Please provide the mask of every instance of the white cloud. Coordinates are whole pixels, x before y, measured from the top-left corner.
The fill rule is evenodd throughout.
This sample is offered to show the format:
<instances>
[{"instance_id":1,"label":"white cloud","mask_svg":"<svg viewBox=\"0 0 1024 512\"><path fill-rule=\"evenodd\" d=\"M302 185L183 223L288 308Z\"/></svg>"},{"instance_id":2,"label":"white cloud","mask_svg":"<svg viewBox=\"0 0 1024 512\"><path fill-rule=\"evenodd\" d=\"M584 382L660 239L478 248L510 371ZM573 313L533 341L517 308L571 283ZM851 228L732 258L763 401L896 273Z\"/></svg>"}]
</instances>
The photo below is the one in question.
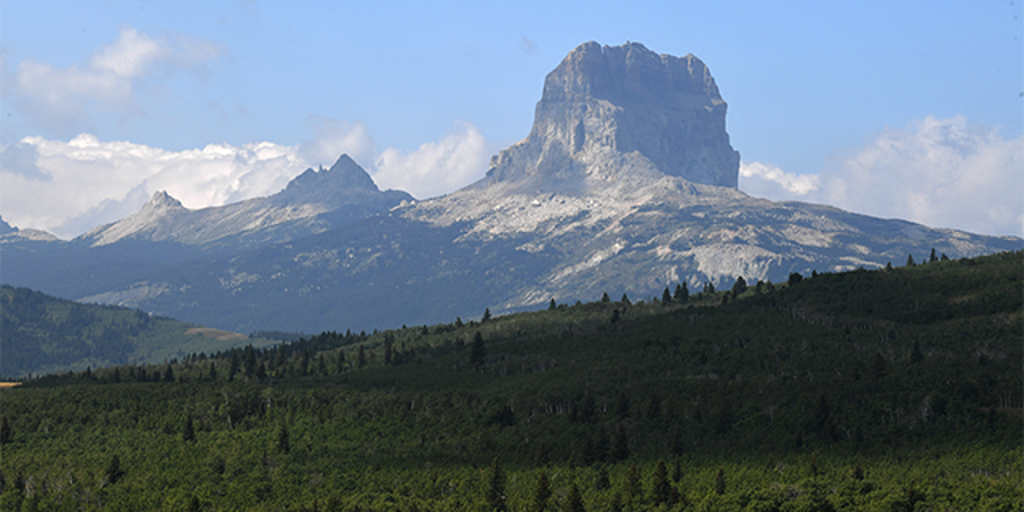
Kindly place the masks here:
<instances>
[{"instance_id":1,"label":"white cloud","mask_svg":"<svg viewBox=\"0 0 1024 512\"><path fill-rule=\"evenodd\" d=\"M366 125L361 121L352 122L344 120L339 120L317 116L309 116L307 123L310 130L313 134L313 138L304 142L301 147L301 153L306 160L312 162L322 162L326 167L332 163L342 154L348 154L351 158L364 167L374 161L375 157L374 143L368 133Z\"/></svg>"},{"instance_id":2,"label":"white cloud","mask_svg":"<svg viewBox=\"0 0 1024 512\"><path fill-rule=\"evenodd\" d=\"M744 163L741 167L741 188L749 193L775 199L793 199L831 204L848 210L886 218L903 218L936 227L949 227L987 234L1024 235L1024 137L1008 140L1003 138L996 127L969 123L962 116L941 120L930 116L903 129L887 129L866 145L838 155L832 164L817 175L794 175L760 163Z\"/></svg>"},{"instance_id":3,"label":"white cloud","mask_svg":"<svg viewBox=\"0 0 1024 512\"><path fill-rule=\"evenodd\" d=\"M795 198L806 196L810 193L818 190L820 183L819 176L814 174L800 175L786 172L775 166L758 162L741 162L739 173L741 188L749 194L762 197L782 198L786 197Z\"/></svg>"},{"instance_id":4,"label":"white cloud","mask_svg":"<svg viewBox=\"0 0 1024 512\"><path fill-rule=\"evenodd\" d=\"M420 198L450 192L484 175L488 145L472 124L462 124L462 130L407 154L390 147L378 155L363 123L317 118L310 121L315 137L301 145L287 146L266 142L241 145L212 144L200 149L175 152L128 142L106 142L84 133L67 142L30 136L0 149L0 203L4 220L21 228L44 229L64 238L74 237L99 225L118 220L138 210L156 191L164 190L190 208L216 206L275 193L308 167L329 166L344 152L366 168L381 188L403 189Z\"/></svg>"},{"instance_id":5,"label":"white cloud","mask_svg":"<svg viewBox=\"0 0 1024 512\"><path fill-rule=\"evenodd\" d=\"M171 73L181 71L202 72L206 63L217 57L224 49L209 42L181 35L154 39L129 26L121 26L117 40L97 53L83 66L76 64L63 68L57 68L45 63L28 60L21 62L15 71L9 91L10 98L31 124L61 134L76 133L91 126L92 117L98 110L115 110L126 114L140 111L134 100L135 83L146 74L160 69Z\"/></svg>"},{"instance_id":6,"label":"white cloud","mask_svg":"<svg viewBox=\"0 0 1024 512\"><path fill-rule=\"evenodd\" d=\"M47 230L63 237L72 237L103 223L114 221L136 211L156 191L165 190L191 209L212 206L277 192L308 165L295 148L271 143L253 143L237 147L225 144L209 145L201 149L173 152L129 142L104 142L84 133L68 142L48 140L41 137L29 137L2 149L0 161L14 150L21 161L27 155L35 155L35 161L24 164L30 171L2 168L0 172L3 186L0 195L4 217L13 225Z\"/></svg>"},{"instance_id":7,"label":"white cloud","mask_svg":"<svg viewBox=\"0 0 1024 512\"><path fill-rule=\"evenodd\" d=\"M449 134L440 141L423 144L417 150L407 153L391 148L385 149L377 158L375 162L376 172L373 177L380 187L404 190L418 198L428 198L450 192L483 177L492 149L485 139L471 123L461 123L461 131Z\"/></svg>"}]
</instances>

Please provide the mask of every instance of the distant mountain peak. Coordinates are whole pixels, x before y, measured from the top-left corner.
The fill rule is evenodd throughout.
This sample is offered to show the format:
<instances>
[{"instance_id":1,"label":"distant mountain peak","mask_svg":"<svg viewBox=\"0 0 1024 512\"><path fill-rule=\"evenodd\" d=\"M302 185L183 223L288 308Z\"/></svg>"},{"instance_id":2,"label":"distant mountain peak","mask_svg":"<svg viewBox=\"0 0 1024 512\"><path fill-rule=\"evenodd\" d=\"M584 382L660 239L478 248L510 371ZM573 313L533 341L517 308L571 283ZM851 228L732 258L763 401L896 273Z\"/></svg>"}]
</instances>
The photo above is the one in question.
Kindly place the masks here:
<instances>
[{"instance_id":1,"label":"distant mountain peak","mask_svg":"<svg viewBox=\"0 0 1024 512\"><path fill-rule=\"evenodd\" d=\"M5 235L11 233L17 232L18 228L11 225L2 219L2 215L0 215L0 235Z\"/></svg>"},{"instance_id":2,"label":"distant mountain peak","mask_svg":"<svg viewBox=\"0 0 1024 512\"><path fill-rule=\"evenodd\" d=\"M379 189L367 172L346 154L342 154L338 159L329 169L325 170L321 166L319 170L310 168L289 182L284 192L291 194L306 194L321 195L326 189L334 193L361 192L379 192Z\"/></svg>"},{"instance_id":3,"label":"distant mountain peak","mask_svg":"<svg viewBox=\"0 0 1024 512\"><path fill-rule=\"evenodd\" d=\"M546 78L543 95L536 107L534 124L528 137L492 158L487 183L513 182L531 178L542 182L585 180L591 184L618 181L627 174L667 175L680 177L695 183L736 188L740 156L731 146L725 128L726 105L707 66L691 53L682 58L657 54L639 43L603 47L595 42L588 42L571 51Z\"/></svg>"},{"instance_id":4,"label":"distant mountain peak","mask_svg":"<svg viewBox=\"0 0 1024 512\"><path fill-rule=\"evenodd\" d=\"M176 209L185 209L185 208L180 201L174 198L165 191L156 191L149 201L143 206L143 210L152 211L156 211Z\"/></svg>"}]
</instances>

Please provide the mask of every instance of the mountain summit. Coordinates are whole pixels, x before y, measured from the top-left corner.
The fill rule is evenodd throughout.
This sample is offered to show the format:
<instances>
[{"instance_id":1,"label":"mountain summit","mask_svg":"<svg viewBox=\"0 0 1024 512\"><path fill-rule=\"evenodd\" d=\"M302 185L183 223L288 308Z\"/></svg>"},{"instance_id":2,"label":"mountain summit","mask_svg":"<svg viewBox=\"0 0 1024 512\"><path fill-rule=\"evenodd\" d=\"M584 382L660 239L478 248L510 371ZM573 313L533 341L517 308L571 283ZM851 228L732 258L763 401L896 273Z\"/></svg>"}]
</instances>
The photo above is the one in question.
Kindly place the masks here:
<instances>
[{"instance_id":1,"label":"mountain summit","mask_svg":"<svg viewBox=\"0 0 1024 512\"><path fill-rule=\"evenodd\" d=\"M613 47L590 42L576 48L546 77L543 95L536 107L534 124L528 138L493 157L487 183L527 181L541 185L558 183L562 186L583 181L590 185L617 180L625 174L653 175L652 171L683 178L694 183L736 188L740 156L731 146L725 128L726 105L707 66L692 54L681 58L657 54L637 42Z\"/></svg>"},{"instance_id":2,"label":"mountain summit","mask_svg":"<svg viewBox=\"0 0 1024 512\"><path fill-rule=\"evenodd\" d=\"M828 206L752 198L736 188L739 158L725 130L726 106L707 67L697 57L659 55L636 43L613 47L587 43L574 49L547 77L529 136L497 155L484 179L448 195L417 202L403 192L381 191L353 160L344 155L329 169L307 170L276 195L198 211L175 207L172 198L158 195L143 211L68 244L4 244L4 279L66 297L127 305L200 324L241 332L269 329L291 331L354 330L445 322L480 314L486 307L494 314L600 297L604 293L648 300L675 286L728 288L737 282L784 281L793 273L838 272L943 256L958 258L1022 248L1020 238L984 236L859 215Z\"/></svg>"}]
</instances>

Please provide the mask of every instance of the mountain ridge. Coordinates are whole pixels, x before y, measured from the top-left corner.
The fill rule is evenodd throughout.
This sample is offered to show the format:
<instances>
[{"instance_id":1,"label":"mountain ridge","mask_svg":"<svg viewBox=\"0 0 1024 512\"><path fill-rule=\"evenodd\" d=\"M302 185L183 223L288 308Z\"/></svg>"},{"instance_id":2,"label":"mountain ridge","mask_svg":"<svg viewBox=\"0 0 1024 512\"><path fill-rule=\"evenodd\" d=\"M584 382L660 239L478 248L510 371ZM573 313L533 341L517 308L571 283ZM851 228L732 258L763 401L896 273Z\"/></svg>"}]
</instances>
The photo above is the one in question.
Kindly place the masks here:
<instances>
[{"instance_id":1,"label":"mountain ridge","mask_svg":"<svg viewBox=\"0 0 1024 512\"><path fill-rule=\"evenodd\" d=\"M749 282L786 280L791 273L834 272L927 258L933 249L953 259L1022 248L1024 240L1013 237L991 237L860 215L824 205L771 201L747 195L735 188L739 157L725 133L725 104L706 65L691 54L683 58L655 54L636 42L615 48L588 43L574 49L548 77L529 137L497 154L484 178L451 194L415 203L408 194L381 192L361 168L343 154L329 172L308 170L277 195L243 204L266 206L272 214L264 226L259 208L232 206L189 213L221 212L216 222L179 223L163 237L122 237L102 247L81 239L67 257L41 258L35 246L4 246L6 262L13 253L21 285L93 301L117 303L243 333L266 329L301 331L384 328L401 322L428 323L478 315L488 306L493 314L542 307L553 297L560 301L589 300L604 293L648 298L675 284L729 286L740 277ZM357 206L307 214L301 211L337 199ZM63 262L78 281L71 285L56 277L52 262ZM115 273L102 267L104 260L126 263ZM329 177L337 177L334 188L315 183ZM160 256L159 266L144 260Z\"/></svg>"}]
</instances>

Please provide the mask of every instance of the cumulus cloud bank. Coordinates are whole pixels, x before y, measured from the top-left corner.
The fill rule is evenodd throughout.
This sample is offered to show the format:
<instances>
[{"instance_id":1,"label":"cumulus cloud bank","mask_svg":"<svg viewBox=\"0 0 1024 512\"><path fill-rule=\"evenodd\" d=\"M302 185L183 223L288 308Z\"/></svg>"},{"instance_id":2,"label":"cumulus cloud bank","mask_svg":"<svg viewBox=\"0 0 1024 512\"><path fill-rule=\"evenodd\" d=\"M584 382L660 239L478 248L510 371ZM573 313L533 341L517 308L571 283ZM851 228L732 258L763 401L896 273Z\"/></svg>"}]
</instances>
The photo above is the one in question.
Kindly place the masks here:
<instances>
[{"instance_id":1,"label":"cumulus cloud bank","mask_svg":"<svg viewBox=\"0 0 1024 512\"><path fill-rule=\"evenodd\" d=\"M484 176L489 146L474 126L468 123L439 141L428 143L409 153L390 148L377 153L363 123L316 118L310 121L314 137L294 147L267 142L240 145L212 144L203 148L176 152L128 142L106 142L84 133L67 142L30 136L0 150L0 201L3 218L16 227L42 229L68 239L103 224L115 221L137 211L156 191L164 190L190 208L217 206L278 192L307 167L329 166L345 152L366 168L381 188L399 188L421 198L447 193Z\"/></svg>"},{"instance_id":2,"label":"cumulus cloud bank","mask_svg":"<svg viewBox=\"0 0 1024 512\"><path fill-rule=\"evenodd\" d=\"M213 43L179 34L155 39L129 26L121 26L117 40L96 53L85 65L74 64L61 68L29 59L20 63L15 71L7 94L32 124L55 133L72 134L91 127L91 117L97 112L118 111L127 115L140 110L133 99L137 80L152 71L204 73L206 64L223 52L221 47Z\"/></svg>"},{"instance_id":3,"label":"cumulus cloud bank","mask_svg":"<svg viewBox=\"0 0 1024 512\"><path fill-rule=\"evenodd\" d=\"M901 129L887 129L865 146L839 154L833 163L816 175L800 175L786 172L774 166L757 162L743 162L740 171L740 188L751 195L783 200L796 200L825 203L856 212L882 217L907 219L931 226L956 228L978 233L1024 236L1024 137L1007 140L1000 135L998 128L970 123L962 116L948 119L926 118Z\"/></svg>"}]
</instances>

